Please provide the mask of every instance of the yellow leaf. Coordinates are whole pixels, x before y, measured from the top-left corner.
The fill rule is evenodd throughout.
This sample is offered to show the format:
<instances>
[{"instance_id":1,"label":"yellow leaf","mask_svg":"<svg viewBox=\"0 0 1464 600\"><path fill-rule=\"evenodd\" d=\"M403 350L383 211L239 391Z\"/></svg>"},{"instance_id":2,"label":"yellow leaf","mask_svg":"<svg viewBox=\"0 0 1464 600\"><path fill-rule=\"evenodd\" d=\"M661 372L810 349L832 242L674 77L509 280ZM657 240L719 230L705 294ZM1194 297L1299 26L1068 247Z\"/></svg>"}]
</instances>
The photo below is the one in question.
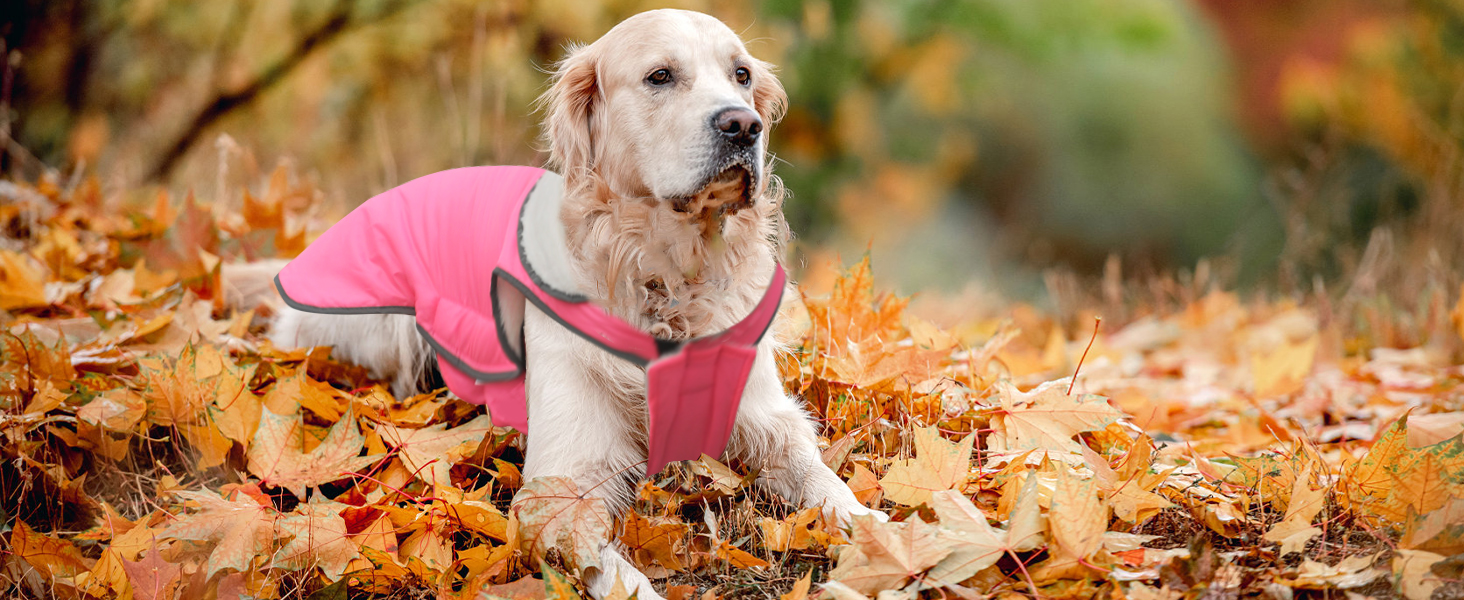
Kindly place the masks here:
<instances>
[{"instance_id":1,"label":"yellow leaf","mask_svg":"<svg viewBox=\"0 0 1464 600\"><path fill-rule=\"evenodd\" d=\"M440 573L447 569L453 562L453 550L452 541L434 528L428 527L415 532L400 544L399 553L403 560L407 560L409 567L416 562L430 570Z\"/></svg>"},{"instance_id":2,"label":"yellow leaf","mask_svg":"<svg viewBox=\"0 0 1464 600\"><path fill-rule=\"evenodd\" d=\"M1464 498L1453 498L1444 506L1408 523L1403 538L1399 541L1402 548L1425 550L1445 555L1452 555L1464 553Z\"/></svg>"},{"instance_id":3,"label":"yellow leaf","mask_svg":"<svg viewBox=\"0 0 1464 600\"><path fill-rule=\"evenodd\" d=\"M811 581L812 569L798 580L790 591L780 596L780 600L807 600Z\"/></svg>"},{"instance_id":4,"label":"yellow leaf","mask_svg":"<svg viewBox=\"0 0 1464 600\"><path fill-rule=\"evenodd\" d=\"M356 542L360 547L373 549L384 554L396 561L398 554L398 545L395 528L388 517L380 516L367 527L354 536Z\"/></svg>"},{"instance_id":5,"label":"yellow leaf","mask_svg":"<svg viewBox=\"0 0 1464 600\"><path fill-rule=\"evenodd\" d=\"M1327 494L1327 488L1312 489L1310 485L1310 474L1315 466L1314 462L1301 469L1301 476L1296 476L1283 520L1271 528L1263 537L1268 541L1280 544L1282 555L1303 551L1307 541L1323 532L1312 525L1312 521L1324 507Z\"/></svg>"},{"instance_id":6,"label":"yellow leaf","mask_svg":"<svg viewBox=\"0 0 1464 600\"><path fill-rule=\"evenodd\" d=\"M769 550L780 552L785 552L795 549L807 549L813 540L809 527L818 519L820 511L817 507L802 510L782 520L767 518L760 519L759 525L763 534L763 545Z\"/></svg>"},{"instance_id":7,"label":"yellow leaf","mask_svg":"<svg viewBox=\"0 0 1464 600\"><path fill-rule=\"evenodd\" d=\"M546 597L550 600L577 600L582 597L565 576L552 569L548 564L541 560L540 567L544 582Z\"/></svg>"},{"instance_id":8,"label":"yellow leaf","mask_svg":"<svg viewBox=\"0 0 1464 600\"><path fill-rule=\"evenodd\" d=\"M751 554L732 545L724 540L719 540L715 552L717 557L726 561L734 567L739 569L758 568L770 567L769 563Z\"/></svg>"},{"instance_id":9,"label":"yellow leaf","mask_svg":"<svg viewBox=\"0 0 1464 600\"><path fill-rule=\"evenodd\" d=\"M1320 338L1316 335L1297 342L1285 342L1270 351L1258 352L1251 355L1251 366L1256 395L1259 399L1285 395L1300 390L1312 368Z\"/></svg>"},{"instance_id":10,"label":"yellow leaf","mask_svg":"<svg viewBox=\"0 0 1464 600\"><path fill-rule=\"evenodd\" d=\"M1040 511L1038 477L1029 474L1016 497L1014 509L1010 512L1008 536L1010 549L1018 552L1031 550L1040 547L1045 539L1046 523Z\"/></svg>"},{"instance_id":11,"label":"yellow leaf","mask_svg":"<svg viewBox=\"0 0 1464 600\"><path fill-rule=\"evenodd\" d=\"M964 483L970 468L970 459L974 443L974 434L968 435L959 442L953 443L944 439L937 428L933 426L915 430L914 434L915 458L895 461L880 483L890 501L907 506L917 506L928 501L932 492L951 489Z\"/></svg>"},{"instance_id":12,"label":"yellow leaf","mask_svg":"<svg viewBox=\"0 0 1464 600\"><path fill-rule=\"evenodd\" d=\"M507 541L508 518L491 503L477 500L464 500L449 505L447 509L458 521L462 526L499 541Z\"/></svg>"}]
</instances>

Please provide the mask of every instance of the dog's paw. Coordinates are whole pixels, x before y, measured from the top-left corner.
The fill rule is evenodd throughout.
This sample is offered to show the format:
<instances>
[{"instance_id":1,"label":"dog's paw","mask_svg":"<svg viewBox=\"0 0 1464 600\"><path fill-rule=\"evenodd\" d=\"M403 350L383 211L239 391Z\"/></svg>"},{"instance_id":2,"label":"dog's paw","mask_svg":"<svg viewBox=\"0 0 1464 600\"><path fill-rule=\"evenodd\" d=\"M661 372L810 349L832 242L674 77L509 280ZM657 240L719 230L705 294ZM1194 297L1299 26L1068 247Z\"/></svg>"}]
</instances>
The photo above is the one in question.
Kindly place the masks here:
<instances>
[{"instance_id":1,"label":"dog's paw","mask_svg":"<svg viewBox=\"0 0 1464 600\"><path fill-rule=\"evenodd\" d=\"M841 528L848 528L853 518L857 516L870 516L882 523L889 521L889 517L885 512L869 508L859 504L854 504L849 506L837 507L826 507L823 515Z\"/></svg>"}]
</instances>

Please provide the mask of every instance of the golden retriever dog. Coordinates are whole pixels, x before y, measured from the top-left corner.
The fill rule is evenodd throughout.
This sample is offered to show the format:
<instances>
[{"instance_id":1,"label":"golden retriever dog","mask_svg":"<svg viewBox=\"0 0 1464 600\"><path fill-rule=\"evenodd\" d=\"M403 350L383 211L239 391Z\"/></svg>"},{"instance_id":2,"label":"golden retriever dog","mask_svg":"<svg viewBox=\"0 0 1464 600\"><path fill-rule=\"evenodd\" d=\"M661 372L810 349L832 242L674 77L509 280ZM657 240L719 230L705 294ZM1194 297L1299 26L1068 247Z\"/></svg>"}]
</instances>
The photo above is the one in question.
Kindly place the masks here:
<instances>
[{"instance_id":1,"label":"golden retriever dog","mask_svg":"<svg viewBox=\"0 0 1464 600\"><path fill-rule=\"evenodd\" d=\"M721 331L742 319L761 298L786 236L780 183L771 175L766 133L779 118L787 98L770 65L751 56L738 36L719 20L701 13L658 9L628 18L592 44L570 49L541 100L551 164L566 178L561 217L577 286L619 318L663 339L687 339ZM524 323L529 424L525 452L524 477L564 476L608 504L613 514L629 508L647 448L645 371L584 340L530 305ZM841 479L821 462L815 426L798 401L784 392L774 359L777 342L765 335L742 398L726 455L758 470L757 485L799 506L819 508L842 524L855 515L886 516L861 505ZM432 354L407 315L321 315L283 308L271 328L270 338L282 347L331 346L339 358L366 366L402 396L420 392L432 366ZM601 550L600 567L584 573L592 595L605 597L617 582L643 599L660 598L649 581L611 543ZM234 270L236 285L249 289L248 277Z\"/></svg>"}]
</instances>

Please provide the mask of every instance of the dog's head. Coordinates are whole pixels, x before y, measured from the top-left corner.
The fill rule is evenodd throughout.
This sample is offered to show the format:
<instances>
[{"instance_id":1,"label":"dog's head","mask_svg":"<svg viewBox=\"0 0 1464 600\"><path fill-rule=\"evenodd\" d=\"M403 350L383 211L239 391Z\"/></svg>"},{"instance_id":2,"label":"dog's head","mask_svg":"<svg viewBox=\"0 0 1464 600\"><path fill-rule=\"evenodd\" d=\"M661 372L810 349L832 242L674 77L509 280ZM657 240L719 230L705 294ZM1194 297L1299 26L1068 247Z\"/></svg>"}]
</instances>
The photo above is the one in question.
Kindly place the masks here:
<instances>
[{"instance_id":1,"label":"dog's head","mask_svg":"<svg viewBox=\"0 0 1464 600\"><path fill-rule=\"evenodd\" d=\"M767 179L766 150L768 129L779 119L787 97L768 64L751 56L738 36L719 20L705 14L678 10L654 10L631 17L588 46L576 48L558 65L551 87L541 99L552 163L571 181L593 175L620 196L648 196L682 205L696 200L730 206L745 205L762 194Z\"/></svg>"}]
</instances>

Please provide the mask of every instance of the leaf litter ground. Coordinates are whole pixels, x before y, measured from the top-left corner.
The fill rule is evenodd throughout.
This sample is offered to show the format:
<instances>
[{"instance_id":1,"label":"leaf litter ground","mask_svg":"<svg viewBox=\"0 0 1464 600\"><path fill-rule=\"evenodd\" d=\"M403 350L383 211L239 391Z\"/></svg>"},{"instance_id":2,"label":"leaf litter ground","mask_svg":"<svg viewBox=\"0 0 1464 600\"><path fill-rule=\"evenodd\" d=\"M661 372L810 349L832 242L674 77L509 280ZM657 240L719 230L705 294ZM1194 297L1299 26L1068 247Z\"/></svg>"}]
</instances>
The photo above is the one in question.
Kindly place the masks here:
<instances>
[{"instance_id":1,"label":"leaf litter ground","mask_svg":"<svg viewBox=\"0 0 1464 600\"><path fill-rule=\"evenodd\" d=\"M329 351L278 350L259 336L268 314L233 311L219 273L226 263L294 255L331 220L318 217L321 194L280 169L259 198L246 193L238 209L159 197L142 205L103 196L97 183L13 182L0 212L0 488L4 522L0 585L25 598L544 598L582 595L579 574L596 565L598 545L611 538L673 598L1078 598L1403 597L1415 600L1464 597L1464 371L1458 362L1464 302L1429 345L1402 349L1375 347L1306 303L1243 301L1234 293L1211 288L1180 309L1108 324L1092 338L1022 304L943 328L912 315L905 299L878 290L865 259L838 275L829 293L788 302L779 332L791 346L779 359L786 385L822 424L824 458L864 503L891 513L889 524L861 518L842 529L751 488L755 473L708 458L675 466L641 486L633 513L617 517L563 479L523 481L517 433L493 426L478 408L436 394L396 399L359 367L330 360ZM1069 375L1086 354L1078 381Z\"/></svg>"}]
</instances>

